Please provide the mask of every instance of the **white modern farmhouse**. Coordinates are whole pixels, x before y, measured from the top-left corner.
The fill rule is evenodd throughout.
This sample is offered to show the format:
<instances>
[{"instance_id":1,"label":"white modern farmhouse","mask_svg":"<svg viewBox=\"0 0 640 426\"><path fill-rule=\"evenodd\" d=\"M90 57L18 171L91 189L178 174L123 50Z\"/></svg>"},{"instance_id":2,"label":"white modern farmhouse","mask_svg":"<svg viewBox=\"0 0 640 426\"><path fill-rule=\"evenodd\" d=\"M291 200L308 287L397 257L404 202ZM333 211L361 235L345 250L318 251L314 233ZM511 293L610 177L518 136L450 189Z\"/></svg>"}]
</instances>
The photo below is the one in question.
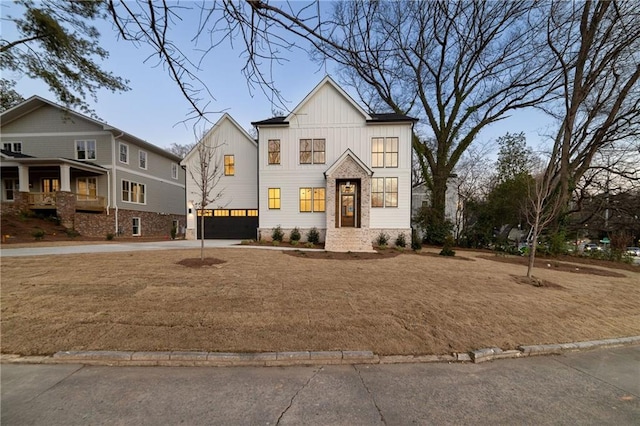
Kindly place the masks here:
<instances>
[{"instance_id":1,"label":"white modern farmhouse","mask_svg":"<svg viewBox=\"0 0 640 426\"><path fill-rule=\"evenodd\" d=\"M200 206L201 198L202 179L199 167L200 155L196 145L182 160L181 165L186 168L187 225L186 239L201 238L200 219L204 215L204 238L220 239L255 239L258 226L257 145L256 141L226 112L218 121L201 139L197 144L205 144L213 155L213 165L219 167L219 177L211 194L216 199L206 206Z\"/></svg>"},{"instance_id":2,"label":"white modern farmhouse","mask_svg":"<svg viewBox=\"0 0 640 426\"><path fill-rule=\"evenodd\" d=\"M369 114L329 77L325 77L287 117L276 117L252 123L258 130L258 184L259 238L269 239L273 228L279 225L286 234L297 226L304 238L309 229L317 227L328 251L372 251L372 242L382 233L388 234L391 243L402 233L409 242L411 237L411 134L415 119L399 114Z\"/></svg>"}]
</instances>

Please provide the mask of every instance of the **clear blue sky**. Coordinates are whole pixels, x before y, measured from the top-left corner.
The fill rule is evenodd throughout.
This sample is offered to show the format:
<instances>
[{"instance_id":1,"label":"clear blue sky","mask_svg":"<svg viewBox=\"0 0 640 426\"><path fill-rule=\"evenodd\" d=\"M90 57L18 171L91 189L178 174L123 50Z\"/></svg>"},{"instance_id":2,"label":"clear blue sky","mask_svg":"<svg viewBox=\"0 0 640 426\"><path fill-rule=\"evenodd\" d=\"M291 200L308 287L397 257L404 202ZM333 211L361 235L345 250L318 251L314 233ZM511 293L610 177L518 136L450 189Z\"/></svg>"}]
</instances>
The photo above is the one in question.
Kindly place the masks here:
<instances>
[{"instance_id":1,"label":"clear blue sky","mask_svg":"<svg viewBox=\"0 0 640 426\"><path fill-rule=\"evenodd\" d=\"M115 94L105 90L99 93L97 103L89 102L101 120L161 147L167 147L172 143L186 144L194 142L193 127L179 123L186 118L190 108L188 103L162 66L154 66L158 62L153 58L146 59L153 53L147 45L137 46L119 39L108 21L96 25L102 34L101 45L110 52L110 57L103 67L128 80L131 91ZM244 65L241 44L234 50L227 42L216 49L202 66L203 71L198 75L208 86L214 97L206 110L221 112L208 117L214 123L224 111L234 117L244 129L251 129L250 122L272 117L272 103L257 87L251 91L241 70ZM274 65L275 82L283 97L289 101L288 108L292 109L325 76L325 69L309 59L306 53L299 51L287 55L289 62ZM479 136L479 142L495 139L508 131L513 133L524 131L529 145L537 149L541 139L540 135L549 132L544 116L534 111L522 111L505 120L490 127ZM32 95L38 95L56 101L45 84L23 77L3 73L2 77L17 80L16 90L26 98ZM179 33L182 47L193 50L193 44L189 42L195 30L193 23L185 22ZM11 29L4 20L2 26L3 38L10 39ZM5 17L10 6L7 2L2 2L2 16ZM326 71L335 78L330 64ZM15 5L10 10L15 13Z\"/></svg>"}]
</instances>

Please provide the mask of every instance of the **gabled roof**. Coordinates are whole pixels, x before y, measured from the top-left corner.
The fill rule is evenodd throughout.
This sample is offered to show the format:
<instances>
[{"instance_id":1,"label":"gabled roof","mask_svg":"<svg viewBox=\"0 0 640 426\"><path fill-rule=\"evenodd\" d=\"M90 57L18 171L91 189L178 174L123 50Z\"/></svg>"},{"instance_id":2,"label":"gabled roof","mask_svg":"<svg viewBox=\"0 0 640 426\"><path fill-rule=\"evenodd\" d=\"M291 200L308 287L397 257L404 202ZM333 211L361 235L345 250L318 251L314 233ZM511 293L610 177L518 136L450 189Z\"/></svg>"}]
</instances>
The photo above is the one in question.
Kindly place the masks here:
<instances>
[{"instance_id":1,"label":"gabled roof","mask_svg":"<svg viewBox=\"0 0 640 426\"><path fill-rule=\"evenodd\" d=\"M39 108L46 106L51 106L71 115L90 122L101 128L105 131L111 132L114 136L136 144L148 150L164 156L178 162L180 161L180 157L173 154L158 146L148 142L115 127L69 109L39 96L35 95L17 105L3 112L0 116L0 124L3 125L10 123L25 116Z\"/></svg>"},{"instance_id":2,"label":"gabled roof","mask_svg":"<svg viewBox=\"0 0 640 426\"><path fill-rule=\"evenodd\" d=\"M347 149L324 173L325 178L333 173L337 167L341 165L348 156L354 161L366 172L368 176L372 176L374 172L349 149Z\"/></svg>"},{"instance_id":3,"label":"gabled roof","mask_svg":"<svg viewBox=\"0 0 640 426\"><path fill-rule=\"evenodd\" d=\"M348 102L357 110L360 112L365 120L371 120L371 116L356 102L334 81L331 77L327 75L322 80L290 113L284 120L288 122L293 120L296 115L304 106L308 101L314 97L316 93L320 91L325 85L330 85Z\"/></svg>"},{"instance_id":4,"label":"gabled roof","mask_svg":"<svg viewBox=\"0 0 640 426\"><path fill-rule=\"evenodd\" d=\"M394 113L368 113L356 102L329 76L325 76L321 82L295 107L288 116L278 116L250 123L255 126L287 126L289 123L311 98L326 85L330 85L349 103L362 115L366 122L370 124L396 122L416 122L419 120L402 114Z\"/></svg>"},{"instance_id":5,"label":"gabled roof","mask_svg":"<svg viewBox=\"0 0 640 426\"><path fill-rule=\"evenodd\" d=\"M230 114L224 113L222 116L213 126L202 138L201 140L206 138L214 133L221 125L225 121L229 121L232 125L236 127L239 132L245 137L247 141L257 148L257 143L236 121ZM196 150L196 144L187 154L181 162L181 166L185 164L188 158L190 158Z\"/></svg>"}]
</instances>

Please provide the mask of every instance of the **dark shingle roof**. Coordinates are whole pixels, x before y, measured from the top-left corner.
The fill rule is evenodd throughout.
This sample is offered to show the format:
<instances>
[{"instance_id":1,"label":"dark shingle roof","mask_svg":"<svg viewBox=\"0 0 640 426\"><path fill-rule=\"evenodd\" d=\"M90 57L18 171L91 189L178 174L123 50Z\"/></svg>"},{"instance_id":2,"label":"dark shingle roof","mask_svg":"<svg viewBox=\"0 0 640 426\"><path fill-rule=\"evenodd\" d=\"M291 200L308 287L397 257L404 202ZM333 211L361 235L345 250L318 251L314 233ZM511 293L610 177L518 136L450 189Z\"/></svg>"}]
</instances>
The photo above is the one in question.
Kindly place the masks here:
<instances>
[{"instance_id":1,"label":"dark shingle roof","mask_svg":"<svg viewBox=\"0 0 640 426\"><path fill-rule=\"evenodd\" d=\"M262 125L280 125L287 124L289 123L285 121L286 117L284 116L279 116L255 122L250 123L255 126Z\"/></svg>"},{"instance_id":2,"label":"dark shingle roof","mask_svg":"<svg viewBox=\"0 0 640 426\"><path fill-rule=\"evenodd\" d=\"M0 153L1 153L6 156L14 158L33 158L33 157L28 155L17 152L10 151L8 150L0 149Z\"/></svg>"},{"instance_id":3,"label":"dark shingle roof","mask_svg":"<svg viewBox=\"0 0 640 426\"><path fill-rule=\"evenodd\" d=\"M391 122L412 121L418 121L418 119L407 116L407 115L395 113L369 113L372 119L366 121L371 123L376 122Z\"/></svg>"}]
</instances>

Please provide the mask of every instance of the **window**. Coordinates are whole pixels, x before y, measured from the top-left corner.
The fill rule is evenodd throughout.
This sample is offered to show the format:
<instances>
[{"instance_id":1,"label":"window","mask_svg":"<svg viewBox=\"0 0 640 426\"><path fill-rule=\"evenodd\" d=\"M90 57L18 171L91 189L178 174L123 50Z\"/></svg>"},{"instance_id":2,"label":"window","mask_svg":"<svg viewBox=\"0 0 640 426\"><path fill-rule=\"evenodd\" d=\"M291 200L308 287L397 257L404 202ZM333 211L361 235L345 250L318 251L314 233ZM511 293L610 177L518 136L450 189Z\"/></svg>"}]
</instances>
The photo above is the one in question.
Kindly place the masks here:
<instances>
[{"instance_id":1,"label":"window","mask_svg":"<svg viewBox=\"0 0 640 426\"><path fill-rule=\"evenodd\" d=\"M4 182L4 200L7 201L14 201L15 199L15 195L19 188L19 183L17 179L5 179Z\"/></svg>"},{"instance_id":2,"label":"window","mask_svg":"<svg viewBox=\"0 0 640 426\"><path fill-rule=\"evenodd\" d=\"M371 183L371 207L398 207L398 178L392 177L385 178L372 178Z\"/></svg>"},{"instance_id":3,"label":"window","mask_svg":"<svg viewBox=\"0 0 640 426\"><path fill-rule=\"evenodd\" d=\"M300 188L300 212L325 212L325 188Z\"/></svg>"},{"instance_id":4,"label":"window","mask_svg":"<svg viewBox=\"0 0 640 426\"><path fill-rule=\"evenodd\" d=\"M128 145L127 145L123 143L119 143L119 162L128 164L129 160L128 153Z\"/></svg>"},{"instance_id":5,"label":"window","mask_svg":"<svg viewBox=\"0 0 640 426\"><path fill-rule=\"evenodd\" d=\"M225 209L217 209L213 211L213 215L216 216L220 216L218 217L225 216L223 217L229 216L229 210Z\"/></svg>"},{"instance_id":6,"label":"window","mask_svg":"<svg viewBox=\"0 0 640 426\"><path fill-rule=\"evenodd\" d=\"M141 234L141 221L139 217L133 217L132 220L132 235L135 236L140 236Z\"/></svg>"},{"instance_id":7,"label":"window","mask_svg":"<svg viewBox=\"0 0 640 426\"><path fill-rule=\"evenodd\" d=\"M78 178L76 183L77 191L77 196L79 200L93 200L97 199L97 178L93 177L88 177L84 178Z\"/></svg>"},{"instance_id":8,"label":"window","mask_svg":"<svg viewBox=\"0 0 640 426\"><path fill-rule=\"evenodd\" d=\"M145 204L145 199L146 185L144 184L129 181L125 180L122 180L122 201L132 203Z\"/></svg>"},{"instance_id":9,"label":"window","mask_svg":"<svg viewBox=\"0 0 640 426\"><path fill-rule=\"evenodd\" d=\"M387 138L372 138L372 161L371 163L372 167L398 167L398 137L389 137Z\"/></svg>"},{"instance_id":10,"label":"window","mask_svg":"<svg viewBox=\"0 0 640 426\"><path fill-rule=\"evenodd\" d=\"M43 178L41 184L41 186L42 192L47 193L52 193L56 192L60 190L60 183L59 179L55 178Z\"/></svg>"},{"instance_id":11,"label":"window","mask_svg":"<svg viewBox=\"0 0 640 426\"><path fill-rule=\"evenodd\" d=\"M197 212L197 216L200 217L202 216L209 217L213 216L213 211L210 209L198 209Z\"/></svg>"},{"instance_id":12,"label":"window","mask_svg":"<svg viewBox=\"0 0 640 426\"><path fill-rule=\"evenodd\" d=\"M258 210L254 209L250 210L247 210L247 216L253 217L257 217L258 215Z\"/></svg>"},{"instance_id":13,"label":"window","mask_svg":"<svg viewBox=\"0 0 640 426\"><path fill-rule=\"evenodd\" d=\"M174 163L172 163L171 166L171 177L174 179L178 179L178 164Z\"/></svg>"},{"instance_id":14,"label":"window","mask_svg":"<svg viewBox=\"0 0 640 426\"><path fill-rule=\"evenodd\" d=\"M300 164L325 164L325 139L300 139Z\"/></svg>"},{"instance_id":15,"label":"window","mask_svg":"<svg viewBox=\"0 0 640 426\"><path fill-rule=\"evenodd\" d=\"M139 167L146 170L147 168L147 153L144 151L139 151Z\"/></svg>"},{"instance_id":16,"label":"window","mask_svg":"<svg viewBox=\"0 0 640 426\"><path fill-rule=\"evenodd\" d=\"M4 143L3 144L3 149L7 151L10 151L16 153L21 153L22 151L22 142L6 142Z\"/></svg>"},{"instance_id":17,"label":"window","mask_svg":"<svg viewBox=\"0 0 640 426\"><path fill-rule=\"evenodd\" d=\"M233 217L242 217L246 216L246 210L231 210L229 214Z\"/></svg>"},{"instance_id":18,"label":"window","mask_svg":"<svg viewBox=\"0 0 640 426\"><path fill-rule=\"evenodd\" d=\"M268 191L268 208L271 209L280 209L281 203L280 192L280 188L269 188Z\"/></svg>"},{"instance_id":19,"label":"window","mask_svg":"<svg viewBox=\"0 0 640 426\"><path fill-rule=\"evenodd\" d=\"M96 140L75 140L76 148L76 159L81 160L96 160Z\"/></svg>"},{"instance_id":20,"label":"window","mask_svg":"<svg viewBox=\"0 0 640 426\"><path fill-rule=\"evenodd\" d=\"M233 176L235 173L235 164L234 155L225 155L224 158L224 172L225 176Z\"/></svg>"},{"instance_id":21,"label":"window","mask_svg":"<svg viewBox=\"0 0 640 426\"><path fill-rule=\"evenodd\" d=\"M276 165L280 164L281 160L280 151L280 140L268 140L268 164Z\"/></svg>"}]
</instances>

